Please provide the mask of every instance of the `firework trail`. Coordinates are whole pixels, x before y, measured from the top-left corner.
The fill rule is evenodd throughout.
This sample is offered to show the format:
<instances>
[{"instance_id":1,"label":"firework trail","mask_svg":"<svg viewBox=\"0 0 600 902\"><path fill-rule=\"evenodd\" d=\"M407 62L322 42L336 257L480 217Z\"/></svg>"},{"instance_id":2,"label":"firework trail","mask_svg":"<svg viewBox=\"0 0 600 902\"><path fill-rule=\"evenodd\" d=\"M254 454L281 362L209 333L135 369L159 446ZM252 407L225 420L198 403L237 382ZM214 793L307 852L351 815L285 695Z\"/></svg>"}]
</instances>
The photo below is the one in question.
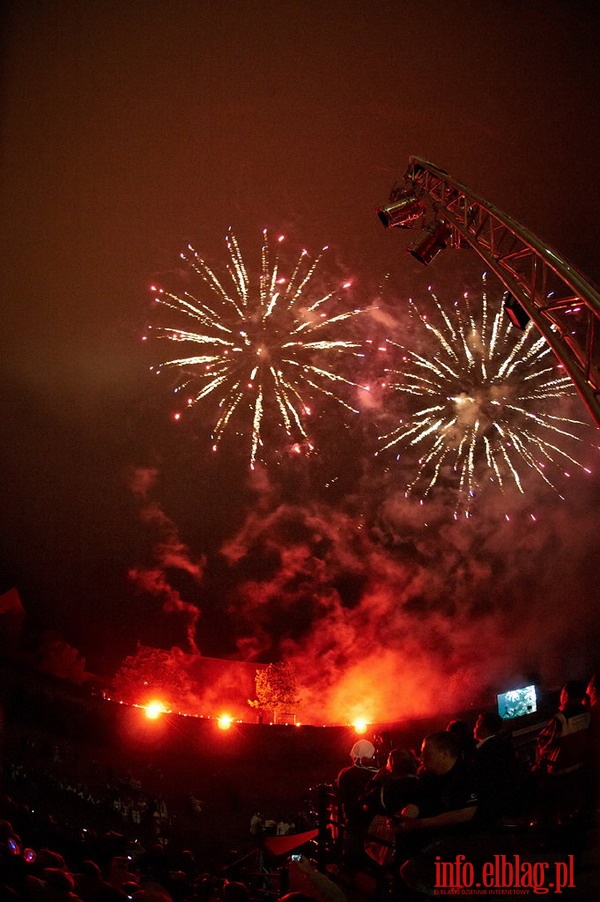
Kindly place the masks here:
<instances>
[{"instance_id":1,"label":"firework trail","mask_svg":"<svg viewBox=\"0 0 600 902\"><path fill-rule=\"evenodd\" d=\"M336 290L320 293L314 286L313 277L327 246L313 261L303 249L290 276L283 275L278 256L272 258L266 230L263 234L260 274L256 285L251 282L237 241L230 229L225 239L228 251L227 279L222 279L190 245L181 257L192 276L199 281L201 298L188 292L176 293L151 285L155 300L194 325L183 328L162 325L154 329L154 336L198 348L185 356L178 356L152 368L157 372L169 368L178 369L180 377L175 392L187 392L186 407L190 407L212 395L219 402L212 434L214 452L227 429L249 437L250 464L253 468L264 440L265 424L274 416L296 452L313 449L306 427L314 397L328 397L354 413L359 411L343 396L361 387L338 372L340 362L361 356L360 343L349 338L331 338L331 326L337 334L341 324L363 311L338 308Z\"/></svg>"},{"instance_id":2,"label":"firework trail","mask_svg":"<svg viewBox=\"0 0 600 902\"><path fill-rule=\"evenodd\" d=\"M517 338L499 302L495 311L489 306L484 273L481 298L476 299L477 317L470 308L467 293L447 311L429 288L437 313L432 320L410 299L410 314L432 341L422 353L388 339L388 344L401 354L401 369L387 369L388 388L415 400L409 417L381 438L380 451L416 449L420 454L416 471L406 491L426 498L438 484L457 488L454 516L461 510L468 516L475 498L485 483L491 482L503 489L511 484L524 494L524 473L531 468L563 498L547 470L559 470L568 477L570 465L590 473L572 454L589 424L560 415L560 400L575 394L572 383L532 324Z\"/></svg>"}]
</instances>

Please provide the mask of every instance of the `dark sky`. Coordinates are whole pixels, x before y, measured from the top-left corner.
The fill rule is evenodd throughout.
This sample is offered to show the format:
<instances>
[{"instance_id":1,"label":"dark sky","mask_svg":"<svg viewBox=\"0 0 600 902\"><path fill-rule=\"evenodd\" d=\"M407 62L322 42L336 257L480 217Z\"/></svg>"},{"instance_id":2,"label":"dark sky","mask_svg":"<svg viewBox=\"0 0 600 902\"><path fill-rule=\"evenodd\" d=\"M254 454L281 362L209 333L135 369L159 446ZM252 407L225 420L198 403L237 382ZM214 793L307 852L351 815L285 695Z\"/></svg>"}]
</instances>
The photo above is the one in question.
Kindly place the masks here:
<instances>
[{"instance_id":1,"label":"dark sky","mask_svg":"<svg viewBox=\"0 0 600 902\"><path fill-rule=\"evenodd\" d=\"M248 258L257 257L262 228L287 232L291 246L317 251L329 243L332 269L352 279L355 302L368 305L388 273L388 299L425 298L432 281L450 297L480 273L476 259L441 257L426 271L405 253L410 235L382 229L374 213L413 153L433 161L542 237L596 281L600 279L598 215L598 15L595 2L449 2L269 2L21 0L4 4L2 84L2 458L1 463L2 589L17 584L32 624L56 628L87 657L91 669L110 671L138 640L189 649L187 630L201 609L193 639L203 654L254 655L265 661L286 653L309 671L321 662L331 689L339 672L399 657L429 666L431 686L519 680L529 666L550 681L587 673L597 648L598 479L572 480L565 503L540 488L528 502L516 498L510 527L497 522L514 500L492 498L475 525L437 523L423 534L423 513L403 504L400 484L391 486L362 459L364 433L339 441L330 433L316 462L254 473L252 480L237 458L211 460L192 425L174 433L161 387L148 374L148 351L139 340L150 315L149 284L190 240L210 261L224 262L223 235L232 225ZM473 648L484 635L495 660L493 668ZM535 507L545 525L533 536L528 515ZM154 573L154 592L141 591L142 574ZM380 678L407 679L395 663ZM322 488L334 472L336 491Z\"/></svg>"}]
</instances>

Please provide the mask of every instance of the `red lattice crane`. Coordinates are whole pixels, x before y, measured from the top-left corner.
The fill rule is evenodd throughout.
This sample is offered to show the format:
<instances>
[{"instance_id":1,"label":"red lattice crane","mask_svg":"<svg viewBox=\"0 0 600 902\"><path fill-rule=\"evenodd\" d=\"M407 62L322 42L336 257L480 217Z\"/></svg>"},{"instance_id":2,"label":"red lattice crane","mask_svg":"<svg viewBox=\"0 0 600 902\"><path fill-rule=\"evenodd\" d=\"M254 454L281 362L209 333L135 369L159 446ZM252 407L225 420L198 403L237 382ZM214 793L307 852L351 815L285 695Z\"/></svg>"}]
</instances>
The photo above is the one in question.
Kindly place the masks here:
<instances>
[{"instance_id":1,"label":"red lattice crane","mask_svg":"<svg viewBox=\"0 0 600 902\"><path fill-rule=\"evenodd\" d=\"M505 308L514 325L522 329L530 318L563 365L595 421L600 427L600 291L580 270L519 223L454 179L444 170L414 155L404 175L393 187L386 206L378 210L378 215L385 227L414 228L420 224L423 229L408 252L426 265L445 247L472 247L506 287Z\"/></svg>"}]
</instances>

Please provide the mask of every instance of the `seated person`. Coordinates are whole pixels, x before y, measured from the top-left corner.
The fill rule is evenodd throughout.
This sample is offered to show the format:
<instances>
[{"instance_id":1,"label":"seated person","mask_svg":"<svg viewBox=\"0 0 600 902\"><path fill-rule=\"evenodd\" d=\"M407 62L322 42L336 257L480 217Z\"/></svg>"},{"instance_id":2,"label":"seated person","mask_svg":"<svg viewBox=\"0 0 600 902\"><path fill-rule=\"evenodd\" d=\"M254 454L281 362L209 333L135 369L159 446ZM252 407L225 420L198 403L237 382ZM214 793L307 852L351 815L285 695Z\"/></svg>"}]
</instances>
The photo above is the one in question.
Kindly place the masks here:
<instances>
[{"instance_id":1,"label":"seated person","mask_svg":"<svg viewBox=\"0 0 600 902\"><path fill-rule=\"evenodd\" d=\"M474 762L476 746L477 745L473 730L466 721L459 719L453 719L447 725L446 730L454 734L459 741L460 749L460 756L465 763L470 764Z\"/></svg>"},{"instance_id":2,"label":"seated person","mask_svg":"<svg viewBox=\"0 0 600 902\"><path fill-rule=\"evenodd\" d=\"M504 819L514 815L518 805L518 786L519 782L517 761L510 736L505 733L502 718L495 712L479 713L475 728L476 747L474 765L477 792L479 800L478 821L489 825L498 824Z\"/></svg>"},{"instance_id":3,"label":"seated person","mask_svg":"<svg viewBox=\"0 0 600 902\"><path fill-rule=\"evenodd\" d=\"M542 815L554 821L572 818L579 815L589 807L589 798L591 791L591 767L592 745L591 720L585 683L573 679L564 685L561 691L559 709L537 736L535 772L539 781L541 810Z\"/></svg>"},{"instance_id":4,"label":"seated person","mask_svg":"<svg viewBox=\"0 0 600 902\"><path fill-rule=\"evenodd\" d=\"M382 867L393 865L395 859L404 851L402 858L406 857L408 847L405 837L398 841L389 820L389 815L402 814L415 816L419 814L420 792L420 781L416 774L418 761L413 752L407 749L395 748L390 751L385 767L380 769L368 785L361 798L362 803L369 819L369 824L365 837L365 850L368 856Z\"/></svg>"},{"instance_id":5,"label":"seated person","mask_svg":"<svg viewBox=\"0 0 600 902\"><path fill-rule=\"evenodd\" d=\"M419 773L421 780L422 793L419 817L400 821L400 829L421 830L433 830L467 824L473 819L477 810L478 802L472 770L461 760L459 743L454 735L447 731L432 734L423 740L421 752L421 767Z\"/></svg>"},{"instance_id":6,"label":"seated person","mask_svg":"<svg viewBox=\"0 0 600 902\"><path fill-rule=\"evenodd\" d=\"M355 743L350 752L353 764L340 770L336 782L339 799L345 824L344 835L344 861L347 867L354 867L360 865L363 854L363 841L369 818L362 805L360 798L367 785L376 773L374 745L370 741L363 739Z\"/></svg>"},{"instance_id":7,"label":"seated person","mask_svg":"<svg viewBox=\"0 0 600 902\"><path fill-rule=\"evenodd\" d=\"M558 776L584 769L590 760L590 725L591 719L587 703L586 688L584 683L576 680L566 682L561 691L559 710L544 727L538 735L536 747L536 769L551 776Z\"/></svg>"},{"instance_id":8,"label":"seated person","mask_svg":"<svg viewBox=\"0 0 600 902\"><path fill-rule=\"evenodd\" d=\"M346 821L363 820L363 809L359 800L367 785L372 779L377 771L375 764L375 748L371 742L363 739L356 742L351 749L350 754L352 761L352 765L345 767L339 772L336 782L339 798Z\"/></svg>"},{"instance_id":9,"label":"seated person","mask_svg":"<svg viewBox=\"0 0 600 902\"><path fill-rule=\"evenodd\" d=\"M591 767L592 791L590 803L594 817L594 823L600 826L600 671L596 671L589 680L586 692L589 700L590 724Z\"/></svg>"},{"instance_id":10,"label":"seated person","mask_svg":"<svg viewBox=\"0 0 600 902\"><path fill-rule=\"evenodd\" d=\"M397 814L408 804L418 804L420 796L420 782L416 774L418 761L411 750L399 748L394 748L389 753L386 765L377 772L368 784L360 799L366 812L371 816L378 814Z\"/></svg>"},{"instance_id":11,"label":"seated person","mask_svg":"<svg viewBox=\"0 0 600 902\"><path fill-rule=\"evenodd\" d=\"M401 866L400 873L405 883L412 889L428 893L433 893L435 876L435 857L449 836L460 833L460 843L464 843L464 833L471 830L478 810L478 802L473 771L460 757L460 744L452 733L446 731L432 734L424 739L422 744L420 777L422 792L419 816L414 818L400 816L394 818L395 828L398 836L406 835L411 837L411 844L422 832L422 842L418 851Z\"/></svg>"}]
</instances>

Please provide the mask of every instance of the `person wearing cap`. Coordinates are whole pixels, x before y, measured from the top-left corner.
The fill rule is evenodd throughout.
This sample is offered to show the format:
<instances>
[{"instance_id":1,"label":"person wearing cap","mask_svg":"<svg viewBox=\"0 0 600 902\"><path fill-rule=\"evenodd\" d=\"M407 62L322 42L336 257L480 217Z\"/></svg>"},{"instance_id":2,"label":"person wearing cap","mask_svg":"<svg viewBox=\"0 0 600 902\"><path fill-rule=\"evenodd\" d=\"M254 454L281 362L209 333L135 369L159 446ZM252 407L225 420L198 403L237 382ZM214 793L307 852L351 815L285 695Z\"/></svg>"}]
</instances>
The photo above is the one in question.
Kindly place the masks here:
<instances>
[{"instance_id":1,"label":"person wearing cap","mask_svg":"<svg viewBox=\"0 0 600 902\"><path fill-rule=\"evenodd\" d=\"M350 751L350 756L353 764L342 769L339 773L336 782L340 801L346 818L353 817L359 798L377 771L374 746L370 741L363 739L356 742Z\"/></svg>"},{"instance_id":2,"label":"person wearing cap","mask_svg":"<svg viewBox=\"0 0 600 902\"><path fill-rule=\"evenodd\" d=\"M342 769L337 776L336 785L345 825L344 842L344 860L347 865L356 865L364 855L363 843L364 835L368 826L369 816L365 811L360 800L365 788L377 771L375 759L375 747L369 740L361 739L352 746L350 753L352 764Z\"/></svg>"}]
</instances>

